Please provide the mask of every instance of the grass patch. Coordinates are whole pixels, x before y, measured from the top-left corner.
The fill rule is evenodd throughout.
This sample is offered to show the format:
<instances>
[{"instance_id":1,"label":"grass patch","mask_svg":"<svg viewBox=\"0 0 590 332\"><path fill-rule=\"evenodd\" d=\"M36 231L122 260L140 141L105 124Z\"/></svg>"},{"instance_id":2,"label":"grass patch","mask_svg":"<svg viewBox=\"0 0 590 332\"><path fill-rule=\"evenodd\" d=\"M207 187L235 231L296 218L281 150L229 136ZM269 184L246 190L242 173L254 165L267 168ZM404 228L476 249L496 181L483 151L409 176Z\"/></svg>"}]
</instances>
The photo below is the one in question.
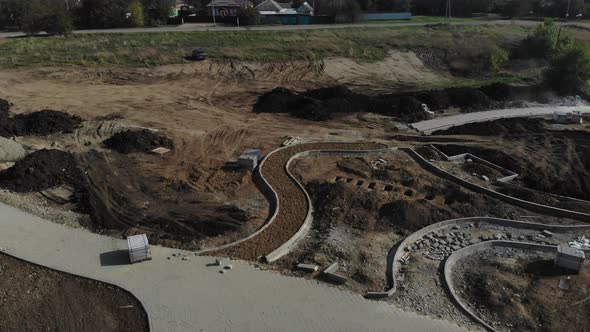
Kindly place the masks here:
<instances>
[{"instance_id":1,"label":"grass patch","mask_svg":"<svg viewBox=\"0 0 590 332\"><path fill-rule=\"evenodd\" d=\"M482 19L472 18L453 18L430 16L413 16L409 19L405 20L386 20L374 21L362 22L365 23L371 24L390 23L439 23L462 22L469 22L482 21Z\"/></svg>"},{"instance_id":2,"label":"grass patch","mask_svg":"<svg viewBox=\"0 0 590 332\"><path fill-rule=\"evenodd\" d=\"M309 59L322 59L328 57L346 57L361 61L376 61L384 59L389 50L422 47L460 51L465 50L473 52L490 49L496 45L508 43L524 38L528 32L528 27L499 25L497 26L453 26L434 28L416 27L361 28L296 31L226 31L204 32L173 32L118 34L77 34L70 37L25 38L11 39L0 44L0 67L11 68L76 66L117 66L140 67L180 63L185 62L184 57L195 47L204 48L212 59L229 59L247 61L283 61Z\"/></svg>"}]
</instances>

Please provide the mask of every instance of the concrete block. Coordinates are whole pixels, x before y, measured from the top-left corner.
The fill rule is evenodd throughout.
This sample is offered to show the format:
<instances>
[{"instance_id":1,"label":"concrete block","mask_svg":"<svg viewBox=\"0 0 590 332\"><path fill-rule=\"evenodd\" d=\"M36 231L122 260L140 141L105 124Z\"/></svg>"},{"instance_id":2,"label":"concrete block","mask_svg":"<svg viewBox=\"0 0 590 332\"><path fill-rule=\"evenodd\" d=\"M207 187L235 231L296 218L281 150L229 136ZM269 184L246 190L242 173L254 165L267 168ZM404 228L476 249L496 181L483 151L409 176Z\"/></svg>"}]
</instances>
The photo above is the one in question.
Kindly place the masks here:
<instances>
[{"instance_id":1,"label":"concrete block","mask_svg":"<svg viewBox=\"0 0 590 332\"><path fill-rule=\"evenodd\" d=\"M241 155L238 159L238 165L243 168L250 170L254 170L257 167L258 163L258 159L256 156L252 155Z\"/></svg>"},{"instance_id":2,"label":"concrete block","mask_svg":"<svg viewBox=\"0 0 590 332\"><path fill-rule=\"evenodd\" d=\"M297 265L297 269L308 272L314 272L318 271L319 267L317 265L309 264L305 264L301 263Z\"/></svg>"},{"instance_id":3,"label":"concrete block","mask_svg":"<svg viewBox=\"0 0 590 332\"><path fill-rule=\"evenodd\" d=\"M583 267L585 260L585 254L583 251L570 247L566 245L558 245L557 252L554 261L555 265L559 267L579 272L583 269Z\"/></svg>"},{"instance_id":4,"label":"concrete block","mask_svg":"<svg viewBox=\"0 0 590 332\"><path fill-rule=\"evenodd\" d=\"M326 280L335 284L343 284L347 282L347 278L343 276L333 273L325 273L324 276Z\"/></svg>"},{"instance_id":5,"label":"concrete block","mask_svg":"<svg viewBox=\"0 0 590 332\"><path fill-rule=\"evenodd\" d=\"M335 273L337 272L339 268L339 263L337 262L335 262L332 264L323 271L324 274Z\"/></svg>"}]
</instances>

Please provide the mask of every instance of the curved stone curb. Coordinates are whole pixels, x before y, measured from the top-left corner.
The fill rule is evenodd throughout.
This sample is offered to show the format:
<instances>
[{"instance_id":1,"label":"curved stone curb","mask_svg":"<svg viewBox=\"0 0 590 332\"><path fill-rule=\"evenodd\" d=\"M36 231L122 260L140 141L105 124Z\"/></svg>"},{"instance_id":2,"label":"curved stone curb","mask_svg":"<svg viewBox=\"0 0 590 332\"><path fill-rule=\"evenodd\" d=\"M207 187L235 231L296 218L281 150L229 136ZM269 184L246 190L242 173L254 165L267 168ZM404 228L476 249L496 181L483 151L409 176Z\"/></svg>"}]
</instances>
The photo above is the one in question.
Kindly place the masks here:
<instances>
[{"instance_id":1,"label":"curved stone curb","mask_svg":"<svg viewBox=\"0 0 590 332\"><path fill-rule=\"evenodd\" d=\"M39 264L35 262L22 258L12 254L5 251L1 251L0 255L5 255L13 258L20 261L39 267L48 269L56 272L65 274L71 276L91 281L98 282L118 288L129 295L137 301L141 307L141 310L146 314L148 326L148 332L153 330L153 325L151 316L149 315L144 302L125 287L115 282L102 280L89 277L65 271L59 268L51 266Z\"/></svg>"},{"instance_id":2,"label":"curved stone curb","mask_svg":"<svg viewBox=\"0 0 590 332\"><path fill-rule=\"evenodd\" d=\"M311 228L313 221L313 207L311 199L305 188L290 171L289 168L292 162L296 159L302 157L335 154L355 154L360 155L386 153L387 152L396 151L398 148L384 148L386 149L368 150L310 150L301 152L294 155L289 159L285 166L285 170L288 175L297 185L303 192L307 201L308 210L304 222L298 231L289 240L269 254L264 258L269 264L281 258L289 253L307 234Z\"/></svg>"},{"instance_id":3,"label":"curved stone curb","mask_svg":"<svg viewBox=\"0 0 590 332\"><path fill-rule=\"evenodd\" d=\"M577 225L572 226L562 225L554 225L520 221L488 217L472 217L468 218L462 218L447 220L427 226L408 236L396 246L393 247L388 254L388 258L386 274L388 289L382 292L369 292L364 296L367 298L384 298L392 296L395 293L397 285L395 279L395 275L399 268L398 264L404 254L404 249L426 235L435 232L444 228L472 223L485 223L491 225L524 229L543 230L548 230L557 233L583 231L590 231L590 225Z\"/></svg>"},{"instance_id":4,"label":"curved stone curb","mask_svg":"<svg viewBox=\"0 0 590 332\"><path fill-rule=\"evenodd\" d=\"M410 148L400 148L399 150L404 151L420 165L425 169L433 174L446 180L450 181L470 190L495 198L512 205L537 212L562 218L569 218L585 222L590 222L590 214L564 209L553 207L520 199L507 195L503 194L487 188L482 187L473 183L469 182L443 170L435 165L429 162L414 150Z\"/></svg>"},{"instance_id":5,"label":"curved stone curb","mask_svg":"<svg viewBox=\"0 0 590 332\"><path fill-rule=\"evenodd\" d=\"M452 270L455 264L461 259L482 250L495 247L514 248L528 250L532 250L552 253L557 251L557 246L536 244L522 242L508 241L486 241L466 247L456 251L447 258L444 265L444 281L448 291L453 301L469 316L480 324L485 328L490 331L496 332L496 330L472 311L469 308L466 304L462 302L457 294L452 278ZM590 249L586 249L585 252L590 252Z\"/></svg>"},{"instance_id":6,"label":"curved stone curb","mask_svg":"<svg viewBox=\"0 0 590 332\"><path fill-rule=\"evenodd\" d=\"M268 263L274 262L290 252L296 246L297 242L305 236L311 227L313 220L313 209L309 195L302 185L289 171L289 167L293 160L303 156L318 154L365 154L389 152L397 150L397 148L385 148L387 149L367 150L310 150L301 152L294 155L290 158L285 165L285 170L287 174L303 192L306 198L309 207L305 221L297 233L281 246L266 256L265 259ZM261 189L269 201L272 214L267 220L266 223L255 232L246 237L230 243L218 247L203 249L194 253L201 255L233 247L252 239L267 229L274 221L279 211L280 207L279 196L263 174L263 168L270 156L285 149L293 147L292 145L275 149L268 154L256 169L255 177L259 179ZM343 142L325 142L322 144L347 144ZM356 143L347 143L350 144L358 144Z\"/></svg>"},{"instance_id":7,"label":"curved stone curb","mask_svg":"<svg viewBox=\"0 0 590 332\"><path fill-rule=\"evenodd\" d=\"M265 230L271 225L279 211L279 200L278 195L269 183L262 173L263 166L271 155L289 147L289 146L274 150L265 156L264 160L259 165L256 170L255 177L260 179L261 190L265 196L269 201L271 211L274 211L271 216L267 219L266 223L256 231L250 235L244 238L238 240L218 247L210 248L194 252L198 255L200 255L225 249L238 245L253 238Z\"/></svg>"}]
</instances>

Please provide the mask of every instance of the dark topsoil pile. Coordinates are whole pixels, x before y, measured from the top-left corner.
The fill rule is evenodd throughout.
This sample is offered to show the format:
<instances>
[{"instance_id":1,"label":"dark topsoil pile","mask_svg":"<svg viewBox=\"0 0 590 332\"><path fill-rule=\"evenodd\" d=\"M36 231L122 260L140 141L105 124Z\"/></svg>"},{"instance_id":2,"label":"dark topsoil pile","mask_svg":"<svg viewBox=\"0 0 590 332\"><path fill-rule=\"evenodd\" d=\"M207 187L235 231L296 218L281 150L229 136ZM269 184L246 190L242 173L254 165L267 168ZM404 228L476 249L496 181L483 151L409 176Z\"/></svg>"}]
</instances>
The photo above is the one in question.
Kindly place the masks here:
<instances>
[{"instance_id":1,"label":"dark topsoil pile","mask_svg":"<svg viewBox=\"0 0 590 332\"><path fill-rule=\"evenodd\" d=\"M539 98L523 88L497 83L477 89L473 88L450 88L442 90L425 91L402 94L384 94L376 96L365 95L354 92L343 86L337 86L317 89L299 93L282 87L277 88L260 96L254 106L254 112L275 113L287 113L295 117L318 121L324 121L332 119L334 115L339 113L370 112L399 118L404 121L411 122L423 120L428 116L423 110L421 104L426 104L433 111L440 111L454 106L460 107L465 111L485 110L498 107L508 100L522 99L535 100Z\"/></svg>"},{"instance_id":2,"label":"dark topsoil pile","mask_svg":"<svg viewBox=\"0 0 590 332\"><path fill-rule=\"evenodd\" d=\"M43 149L32 153L28 155L23 159L19 161L12 167L0 172L0 187L8 189L15 192L31 192L43 190L63 184L70 184L79 187L82 183L82 173L74 156L70 153L58 150L49 150Z\"/></svg>"},{"instance_id":3,"label":"dark topsoil pile","mask_svg":"<svg viewBox=\"0 0 590 332\"><path fill-rule=\"evenodd\" d=\"M452 127L448 129L434 132L433 135L466 135L489 136L508 135L512 136L533 133L539 133L545 131L545 122L543 119L533 118L521 118L513 119L501 119L493 121L471 123L459 126Z\"/></svg>"},{"instance_id":4,"label":"dark topsoil pile","mask_svg":"<svg viewBox=\"0 0 590 332\"><path fill-rule=\"evenodd\" d=\"M6 137L17 136L25 136L29 135L42 136L60 132L67 133L71 133L82 122L81 118L63 112L51 110L45 110L24 114L18 114L11 116L7 113L0 110L0 114L6 114L0 117L0 136Z\"/></svg>"},{"instance_id":5,"label":"dark topsoil pile","mask_svg":"<svg viewBox=\"0 0 590 332\"><path fill-rule=\"evenodd\" d=\"M582 130L552 130L546 127L541 119L510 119L490 122L469 124L451 128L446 131L436 133L440 135L453 134L468 134L489 136L491 141L495 135L498 139L487 147L469 145L443 144L435 146L448 155L453 155L468 152L520 174L519 179L526 187L540 191L583 199L590 200L590 132Z\"/></svg>"},{"instance_id":6,"label":"dark topsoil pile","mask_svg":"<svg viewBox=\"0 0 590 332\"><path fill-rule=\"evenodd\" d=\"M109 154L92 151L78 157L86 172L87 183L84 189L87 194L87 207L97 228L126 231L136 229L148 234L151 242L172 246L179 246L179 242L185 247L193 249L192 241L207 236L214 236L237 230L249 220L249 214L235 205L216 201L212 195L192 190L188 187L178 186L148 170L149 164L161 162L156 156L139 156L131 157L118 154Z\"/></svg>"},{"instance_id":7,"label":"dark topsoil pile","mask_svg":"<svg viewBox=\"0 0 590 332\"><path fill-rule=\"evenodd\" d=\"M127 154L137 152L148 152L156 148L161 147L172 149L174 148L173 141L165 136L159 134L150 130L143 129L141 130L128 130L116 134L104 141L105 146L120 153Z\"/></svg>"},{"instance_id":8,"label":"dark topsoil pile","mask_svg":"<svg viewBox=\"0 0 590 332\"><path fill-rule=\"evenodd\" d=\"M0 98L0 117L7 116L10 108L12 105L11 103L6 100Z\"/></svg>"}]
</instances>

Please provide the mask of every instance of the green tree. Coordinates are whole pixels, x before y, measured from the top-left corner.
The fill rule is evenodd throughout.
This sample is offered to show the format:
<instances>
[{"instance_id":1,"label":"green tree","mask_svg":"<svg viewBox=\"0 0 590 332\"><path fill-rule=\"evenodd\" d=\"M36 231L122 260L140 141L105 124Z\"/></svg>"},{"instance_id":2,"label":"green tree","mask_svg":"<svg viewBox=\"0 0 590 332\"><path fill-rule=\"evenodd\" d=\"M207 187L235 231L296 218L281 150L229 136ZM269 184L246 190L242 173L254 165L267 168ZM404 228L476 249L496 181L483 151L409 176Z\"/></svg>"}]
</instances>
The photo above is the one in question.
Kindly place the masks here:
<instances>
[{"instance_id":1,"label":"green tree","mask_svg":"<svg viewBox=\"0 0 590 332\"><path fill-rule=\"evenodd\" d=\"M573 42L572 36L564 31L560 31L560 28L551 20L547 20L542 24L538 25L533 33L528 36L518 48L514 52L515 57L522 58L543 58L548 59L562 50L570 47Z\"/></svg>"},{"instance_id":2,"label":"green tree","mask_svg":"<svg viewBox=\"0 0 590 332\"><path fill-rule=\"evenodd\" d=\"M144 8L145 15L147 20L147 24L152 25L156 25L165 24L170 16L171 12L171 8L175 5L176 1L174 0L141 0Z\"/></svg>"},{"instance_id":3,"label":"green tree","mask_svg":"<svg viewBox=\"0 0 590 332\"><path fill-rule=\"evenodd\" d=\"M143 6L139 0L135 0L129 5L130 21L130 25L134 27L140 27L144 26L144 10Z\"/></svg>"},{"instance_id":4,"label":"green tree","mask_svg":"<svg viewBox=\"0 0 590 332\"><path fill-rule=\"evenodd\" d=\"M573 44L566 48L562 52L551 59L550 66L545 75L545 83L555 91L561 95L581 94L589 92L588 88L590 79L590 52L587 47L580 44Z\"/></svg>"},{"instance_id":5,"label":"green tree","mask_svg":"<svg viewBox=\"0 0 590 332\"><path fill-rule=\"evenodd\" d=\"M76 15L75 26L82 28L107 28L124 27L128 25L127 14L131 0L83 0L76 11Z\"/></svg>"},{"instance_id":6,"label":"green tree","mask_svg":"<svg viewBox=\"0 0 590 332\"><path fill-rule=\"evenodd\" d=\"M47 10L39 1L33 0L29 1L25 0L23 3L23 10L19 25L23 31L29 35L33 35L38 33L44 30L46 18Z\"/></svg>"}]
</instances>

